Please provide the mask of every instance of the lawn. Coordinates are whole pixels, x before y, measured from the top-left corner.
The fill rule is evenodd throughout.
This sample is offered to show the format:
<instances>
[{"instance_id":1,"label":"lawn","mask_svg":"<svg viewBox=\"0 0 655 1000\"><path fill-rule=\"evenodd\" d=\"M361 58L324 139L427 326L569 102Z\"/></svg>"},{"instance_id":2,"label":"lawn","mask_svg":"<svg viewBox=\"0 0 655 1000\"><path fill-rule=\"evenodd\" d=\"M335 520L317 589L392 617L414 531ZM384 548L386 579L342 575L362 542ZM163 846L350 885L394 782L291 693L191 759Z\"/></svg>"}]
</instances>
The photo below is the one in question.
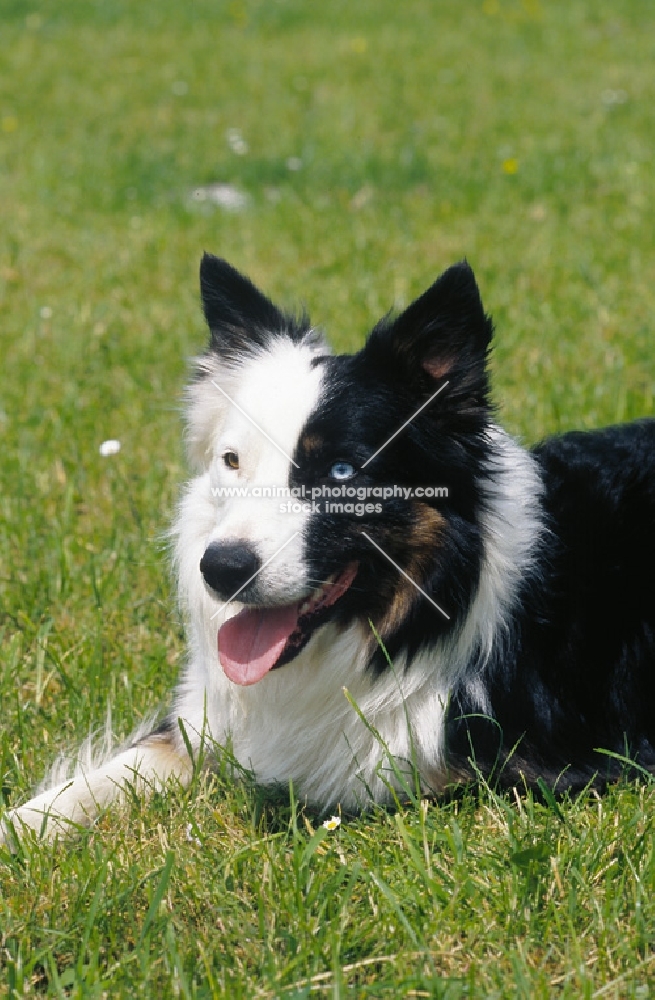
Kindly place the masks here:
<instances>
[{"instance_id":1,"label":"lawn","mask_svg":"<svg viewBox=\"0 0 655 1000\"><path fill-rule=\"evenodd\" d=\"M166 532L185 474L180 407L189 358L202 349L205 335L198 302L197 267L203 249L226 257L284 305L304 304L338 349L354 349L382 313L405 304L455 259L469 258L496 324L494 396L502 423L528 443L569 427L594 427L655 412L655 169L655 8L641 0L333 0L312 4L298 0L156 0L4 0L0 6L0 596L0 774L5 803L25 798L61 749L74 747L111 712L119 738L164 704L185 653L168 564ZM213 776L198 774L191 789L106 812L95 828L75 842L0 854L0 996L107 997L397 997L644 998L655 995L655 784L624 784L571 802L468 792L455 802L421 802L347 821L328 832L291 801L272 802L233 769L226 755ZM102 458L99 444L117 438L121 453Z\"/></svg>"}]
</instances>

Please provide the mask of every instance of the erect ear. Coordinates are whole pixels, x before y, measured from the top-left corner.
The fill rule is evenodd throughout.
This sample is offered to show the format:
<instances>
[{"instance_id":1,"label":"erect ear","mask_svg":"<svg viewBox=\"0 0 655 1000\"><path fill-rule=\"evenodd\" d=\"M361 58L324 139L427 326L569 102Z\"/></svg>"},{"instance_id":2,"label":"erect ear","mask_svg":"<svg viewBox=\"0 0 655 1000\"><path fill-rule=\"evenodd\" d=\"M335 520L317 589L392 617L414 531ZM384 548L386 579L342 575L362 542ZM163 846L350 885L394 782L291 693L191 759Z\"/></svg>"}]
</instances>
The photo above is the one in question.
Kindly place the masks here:
<instances>
[{"instance_id":1,"label":"erect ear","mask_svg":"<svg viewBox=\"0 0 655 1000\"><path fill-rule=\"evenodd\" d=\"M404 379L421 383L445 379L464 380L472 390L477 382L484 391L486 358L492 334L492 322L485 314L473 272L466 261L461 261L444 272L431 287L394 320L383 319L372 332L367 349L380 358L384 355L387 365L390 361Z\"/></svg>"},{"instance_id":2,"label":"erect ear","mask_svg":"<svg viewBox=\"0 0 655 1000\"><path fill-rule=\"evenodd\" d=\"M272 335L286 332L291 334L294 321L281 312L253 283L224 260L205 252L200 265L200 282L203 311L211 333L211 351L223 355L235 355L266 346Z\"/></svg>"}]
</instances>

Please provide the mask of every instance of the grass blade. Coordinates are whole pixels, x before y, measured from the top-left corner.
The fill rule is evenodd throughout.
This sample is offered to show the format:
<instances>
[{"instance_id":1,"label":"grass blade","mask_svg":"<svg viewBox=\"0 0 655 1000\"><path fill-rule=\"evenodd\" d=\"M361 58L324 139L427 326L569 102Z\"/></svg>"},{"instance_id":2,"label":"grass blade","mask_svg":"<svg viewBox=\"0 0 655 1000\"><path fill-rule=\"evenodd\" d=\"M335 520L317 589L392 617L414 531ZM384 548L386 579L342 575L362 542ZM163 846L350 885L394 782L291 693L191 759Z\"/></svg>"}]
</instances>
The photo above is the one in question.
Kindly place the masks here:
<instances>
[{"instance_id":1,"label":"grass blade","mask_svg":"<svg viewBox=\"0 0 655 1000\"><path fill-rule=\"evenodd\" d=\"M138 946L142 944L149 929L158 911L160 905L168 886L174 864L175 856L173 851L168 851L165 860L157 886L149 907L139 939Z\"/></svg>"}]
</instances>

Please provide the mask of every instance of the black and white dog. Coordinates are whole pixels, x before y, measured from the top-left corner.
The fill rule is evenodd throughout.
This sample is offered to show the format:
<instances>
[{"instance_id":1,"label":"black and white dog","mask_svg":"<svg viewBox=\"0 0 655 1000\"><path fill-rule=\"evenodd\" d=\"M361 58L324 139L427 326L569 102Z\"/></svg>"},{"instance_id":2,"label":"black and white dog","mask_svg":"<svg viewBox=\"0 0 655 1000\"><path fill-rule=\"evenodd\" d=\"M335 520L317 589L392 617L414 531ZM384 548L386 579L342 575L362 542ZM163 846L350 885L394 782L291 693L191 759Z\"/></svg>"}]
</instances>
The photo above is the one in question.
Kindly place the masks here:
<instances>
[{"instance_id":1,"label":"black and white dog","mask_svg":"<svg viewBox=\"0 0 655 1000\"><path fill-rule=\"evenodd\" d=\"M181 503L174 531L181 602L188 616L189 658L166 721L105 760L78 761L71 777L56 776L40 794L10 814L13 821L51 836L69 824L87 823L130 783L142 789L161 788L170 775L186 782L203 739L229 748L262 785L293 783L298 796L319 810L389 801L410 770L432 794L481 774L505 785L532 786L541 779L560 790L601 784L622 774L625 757L655 772L655 420L551 439L528 453L493 422L486 362L492 333L470 266L459 262L396 319L385 318L375 327L361 352L333 357L320 333L305 319L284 314L228 263L206 254L201 265L202 302L212 338L188 390L188 445L195 471Z\"/></svg>"}]
</instances>

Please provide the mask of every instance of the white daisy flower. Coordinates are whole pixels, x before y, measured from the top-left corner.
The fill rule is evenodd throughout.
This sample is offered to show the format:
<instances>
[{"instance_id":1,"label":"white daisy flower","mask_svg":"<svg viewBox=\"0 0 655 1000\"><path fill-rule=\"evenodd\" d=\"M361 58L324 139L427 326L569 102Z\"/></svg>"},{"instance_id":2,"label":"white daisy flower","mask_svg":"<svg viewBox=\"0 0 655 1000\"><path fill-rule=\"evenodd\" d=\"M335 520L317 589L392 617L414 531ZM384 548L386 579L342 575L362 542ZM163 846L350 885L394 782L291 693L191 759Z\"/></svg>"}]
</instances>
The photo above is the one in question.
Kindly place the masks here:
<instances>
[{"instance_id":1,"label":"white daisy flower","mask_svg":"<svg viewBox=\"0 0 655 1000\"><path fill-rule=\"evenodd\" d=\"M200 839L193 834L193 825L189 822L186 827L186 840L197 845L202 847Z\"/></svg>"},{"instance_id":2,"label":"white daisy flower","mask_svg":"<svg viewBox=\"0 0 655 1000\"><path fill-rule=\"evenodd\" d=\"M108 457L119 453L121 449L121 445L120 441L114 439L110 439L102 442L99 448L99 452L102 457Z\"/></svg>"}]
</instances>

